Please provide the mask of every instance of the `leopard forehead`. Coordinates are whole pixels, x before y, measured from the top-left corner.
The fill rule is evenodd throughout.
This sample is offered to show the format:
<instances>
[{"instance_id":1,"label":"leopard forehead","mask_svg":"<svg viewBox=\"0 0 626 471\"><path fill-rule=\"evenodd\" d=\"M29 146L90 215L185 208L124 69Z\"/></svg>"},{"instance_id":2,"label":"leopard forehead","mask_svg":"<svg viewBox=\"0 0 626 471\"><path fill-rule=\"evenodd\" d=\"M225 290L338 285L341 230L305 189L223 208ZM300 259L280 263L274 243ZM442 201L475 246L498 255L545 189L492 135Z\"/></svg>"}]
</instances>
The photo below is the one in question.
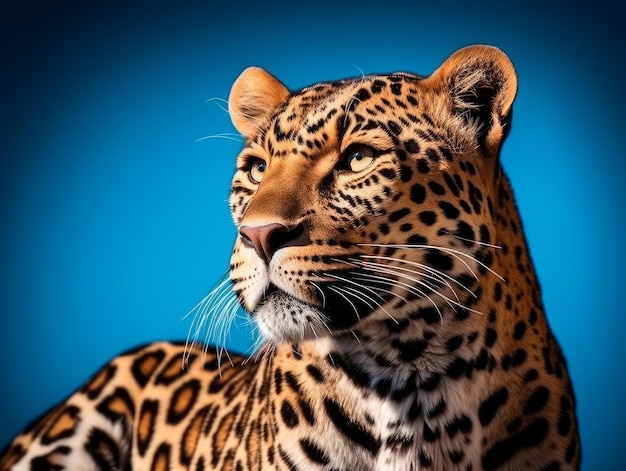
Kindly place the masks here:
<instances>
[{"instance_id":1,"label":"leopard forehead","mask_svg":"<svg viewBox=\"0 0 626 471\"><path fill-rule=\"evenodd\" d=\"M369 129L375 127L370 120L375 117L392 112L393 108L407 109L408 105L416 107L418 94L416 86L421 77L408 75L391 74L385 75L371 76L321 83L307 87L292 94L284 105L277 110L274 119L274 125L270 130L270 135L279 142L290 141L305 145L310 149L320 148L320 142L307 141L309 135L318 135L320 130L327 132L335 132L335 138L341 139L350 126ZM335 130L325 128L327 123L335 123ZM394 130L382 128L392 136ZM260 135L261 140L266 136Z\"/></svg>"},{"instance_id":2,"label":"leopard forehead","mask_svg":"<svg viewBox=\"0 0 626 471\"><path fill-rule=\"evenodd\" d=\"M265 151L264 156L273 158L294 155L307 159L313 159L334 149L340 152L352 143L361 139L374 146L385 149L398 144L403 130L416 129L416 136L429 141L438 140L455 149L471 146L471 133L465 133L462 126L454 126L456 118L445 112L445 107L440 105L441 95L430 90L420 90L420 83L425 77L404 72L383 75L372 75L315 84L290 94L286 101L279 106L254 136L246 142L246 148ZM438 134L428 128L446 128L451 131Z\"/></svg>"}]
</instances>

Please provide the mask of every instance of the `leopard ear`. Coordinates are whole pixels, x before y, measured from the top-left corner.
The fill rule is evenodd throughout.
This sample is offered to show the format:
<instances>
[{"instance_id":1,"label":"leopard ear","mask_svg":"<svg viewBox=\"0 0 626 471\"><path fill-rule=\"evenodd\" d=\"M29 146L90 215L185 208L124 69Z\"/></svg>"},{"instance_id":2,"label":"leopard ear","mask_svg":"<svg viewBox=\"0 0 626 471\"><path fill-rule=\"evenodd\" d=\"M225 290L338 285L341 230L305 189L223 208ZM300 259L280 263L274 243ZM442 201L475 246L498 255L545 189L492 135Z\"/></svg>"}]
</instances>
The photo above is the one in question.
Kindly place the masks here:
<instances>
[{"instance_id":1,"label":"leopard ear","mask_svg":"<svg viewBox=\"0 0 626 471\"><path fill-rule=\"evenodd\" d=\"M263 69L258 67L249 67L243 71L232 86L228 103L229 112L233 125L247 139L257 132L266 119L289 95L289 91L280 81Z\"/></svg>"},{"instance_id":2,"label":"leopard ear","mask_svg":"<svg viewBox=\"0 0 626 471\"><path fill-rule=\"evenodd\" d=\"M497 156L503 141L510 129L513 102L517 91L517 78L515 70L509 58L498 47L477 45L463 48L454 53L427 79L438 87L442 87L450 98L453 113L458 116L475 131L479 145L487 156Z\"/></svg>"}]
</instances>

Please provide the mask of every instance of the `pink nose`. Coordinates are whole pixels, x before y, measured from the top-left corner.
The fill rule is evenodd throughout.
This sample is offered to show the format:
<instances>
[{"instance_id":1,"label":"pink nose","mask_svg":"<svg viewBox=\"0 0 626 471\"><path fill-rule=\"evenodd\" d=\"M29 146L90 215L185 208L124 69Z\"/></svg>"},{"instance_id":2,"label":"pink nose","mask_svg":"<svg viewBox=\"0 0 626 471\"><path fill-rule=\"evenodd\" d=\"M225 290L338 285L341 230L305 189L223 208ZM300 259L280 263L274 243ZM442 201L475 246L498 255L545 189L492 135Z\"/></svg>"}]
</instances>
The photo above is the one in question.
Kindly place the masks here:
<instances>
[{"instance_id":1,"label":"pink nose","mask_svg":"<svg viewBox=\"0 0 626 471\"><path fill-rule=\"evenodd\" d=\"M308 245L310 241L305 226L300 224L291 229L285 225L278 223L272 223L267 225L257 226L241 226L239 231L243 244L248 247L254 248L259 257L267 263L269 263L276 251L287 246Z\"/></svg>"}]
</instances>

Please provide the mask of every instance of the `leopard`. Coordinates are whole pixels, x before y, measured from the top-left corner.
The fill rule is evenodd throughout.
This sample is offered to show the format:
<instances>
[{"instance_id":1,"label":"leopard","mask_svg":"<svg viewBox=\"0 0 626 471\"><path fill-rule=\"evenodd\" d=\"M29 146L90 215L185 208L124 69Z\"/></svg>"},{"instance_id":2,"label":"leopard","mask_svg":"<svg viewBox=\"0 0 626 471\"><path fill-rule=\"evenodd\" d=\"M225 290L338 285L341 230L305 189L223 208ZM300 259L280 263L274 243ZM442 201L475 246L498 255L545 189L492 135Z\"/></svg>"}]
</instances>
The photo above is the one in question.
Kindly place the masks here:
<instances>
[{"instance_id":1,"label":"leopard","mask_svg":"<svg viewBox=\"0 0 626 471\"><path fill-rule=\"evenodd\" d=\"M293 91L262 67L249 67L234 81L227 101L230 118L242 140L228 202L237 231L228 272L207 315L228 317L231 306L241 307L260 332L260 345L251 354L237 354L200 341L151 342L115 357L70 396L27 426L3 451L0 470L227 470L415 471L420 470L579 470L581 454L574 392L563 353L545 315L540 286L509 180L500 162L501 149L512 125L512 106L518 89L517 74L510 58L496 46L474 45L455 50L428 76L404 72L366 75L318 83Z\"/></svg>"}]
</instances>

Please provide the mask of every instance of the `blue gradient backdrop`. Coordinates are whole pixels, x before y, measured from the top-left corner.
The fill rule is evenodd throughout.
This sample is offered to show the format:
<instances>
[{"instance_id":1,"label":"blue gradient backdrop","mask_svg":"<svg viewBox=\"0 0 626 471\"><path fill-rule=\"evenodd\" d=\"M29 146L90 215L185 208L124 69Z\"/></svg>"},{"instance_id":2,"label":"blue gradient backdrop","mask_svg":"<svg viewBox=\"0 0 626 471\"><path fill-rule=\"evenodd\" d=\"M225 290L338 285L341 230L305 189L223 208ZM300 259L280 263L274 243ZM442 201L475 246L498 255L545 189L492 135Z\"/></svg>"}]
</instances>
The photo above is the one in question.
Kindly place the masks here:
<instances>
[{"instance_id":1,"label":"blue gradient backdrop","mask_svg":"<svg viewBox=\"0 0 626 471\"><path fill-rule=\"evenodd\" d=\"M490 43L505 49L515 63L520 83L513 129L502 156L516 191L552 325L568 357L577 395L586 470L617 469L623 449L625 326L623 307L625 193L623 51L612 51L624 42L623 13L616 7L595 1L592 10L530 3L523 7L471 2L359 2L359 6L323 0L313 4L227 2L201 5L178 1L179 6L114 2L104 5L50 7L27 2L4 2L0 16L1 56L0 291L0 445L6 442L28 421L73 390L113 354L148 340L185 338L191 320L182 318L226 270L233 234L226 202L233 165L240 142L201 137L234 131L219 99L227 97L232 80L248 65L262 65L294 89L314 81L402 69L429 74L451 51L471 43ZM231 333L228 346L244 351L252 341L243 321Z\"/></svg>"}]
</instances>

